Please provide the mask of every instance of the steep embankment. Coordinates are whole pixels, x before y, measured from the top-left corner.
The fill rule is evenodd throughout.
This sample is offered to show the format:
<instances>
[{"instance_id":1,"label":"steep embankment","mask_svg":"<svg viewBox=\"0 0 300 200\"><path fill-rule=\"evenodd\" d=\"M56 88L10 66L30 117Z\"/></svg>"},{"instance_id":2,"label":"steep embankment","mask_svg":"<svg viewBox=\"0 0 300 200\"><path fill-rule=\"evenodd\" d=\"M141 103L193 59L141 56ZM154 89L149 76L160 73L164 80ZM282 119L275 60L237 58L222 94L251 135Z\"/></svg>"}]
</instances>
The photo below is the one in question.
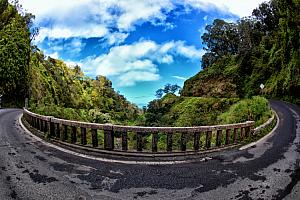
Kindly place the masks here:
<instances>
[{"instance_id":1,"label":"steep embankment","mask_svg":"<svg viewBox=\"0 0 300 200\"><path fill-rule=\"evenodd\" d=\"M205 69L185 82L181 95L184 96L204 96L227 97L237 96L242 97L247 97L259 94L262 92L269 97L275 97L299 102L300 96L300 40L299 36L300 28L300 4L298 0L285 1L277 0L273 0L268 3L264 3L254 10L251 17L241 19L236 23L227 23L221 20L215 20L213 24L206 27L207 32L202 37L204 45L207 47L207 52L202 59L202 67ZM264 84L265 88L261 92L260 84Z\"/></svg>"},{"instance_id":2,"label":"steep embankment","mask_svg":"<svg viewBox=\"0 0 300 200\"><path fill-rule=\"evenodd\" d=\"M78 65L71 69L63 61L44 56L42 52L36 51L38 52L32 53L30 65L30 109L41 114L50 115L67 119L80 120L101 123L118 123L127 124L135 120L139 112L137 107L126 100L125 97L114 91L111 81L102 76L98 76L95 80L85 76Z\"/></svg>"}]
</instances>

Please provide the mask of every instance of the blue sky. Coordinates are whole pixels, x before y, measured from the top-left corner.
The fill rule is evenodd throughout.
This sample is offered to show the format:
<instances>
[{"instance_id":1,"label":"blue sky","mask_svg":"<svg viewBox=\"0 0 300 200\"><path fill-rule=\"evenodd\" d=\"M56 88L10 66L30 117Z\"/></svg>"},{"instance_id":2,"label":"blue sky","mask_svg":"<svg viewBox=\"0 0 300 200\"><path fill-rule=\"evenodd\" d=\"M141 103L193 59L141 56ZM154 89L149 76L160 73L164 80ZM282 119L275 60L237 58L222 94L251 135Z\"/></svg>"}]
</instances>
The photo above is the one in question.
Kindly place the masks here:
<instances>
[{"instance_id":1,"label":"blue sky","mask_svg":"<svg viewBox=\"0 0 300 200\"><path fill-rule=\"evenodd\" d=\"M184 80L194 75L201 70L201 56L205 53L202 49L201 37L206 25L211 23L216 17L229 21L235 21L240 17L250 15L252 11L263 0L254 0L250 1L242 0L66 0L62 1L58 0L19 0L24 9L36 15L35 25L40 27L40 33L34 42L46 55L63 60L71 67L78 64L86 74L91 77L98 75L103 75L109 78L113 83L113 87L122 94L130 101L140 106L145 105L155 98L155 91L168 83L183 86Z\"/></svg>"}]
</instances>

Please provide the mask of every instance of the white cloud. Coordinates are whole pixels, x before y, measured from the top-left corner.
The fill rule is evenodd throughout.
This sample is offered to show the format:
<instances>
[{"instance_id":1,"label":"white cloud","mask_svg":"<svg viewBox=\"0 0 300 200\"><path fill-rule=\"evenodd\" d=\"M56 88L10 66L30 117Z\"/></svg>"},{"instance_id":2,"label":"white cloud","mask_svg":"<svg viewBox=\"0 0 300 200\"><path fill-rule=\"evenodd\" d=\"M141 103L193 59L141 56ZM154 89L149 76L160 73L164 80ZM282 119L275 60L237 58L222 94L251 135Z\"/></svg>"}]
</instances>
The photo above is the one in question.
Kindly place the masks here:
<instances>
[{"instance_id":1,"label":"white cloud","mask_svg":"<svg viewBox=\"0 0 300 200\"><path fill-rule=\"evenodd\" d=\"M78 37L79 38L103 37L108 34L108 30L103 26L97 24L75 25L74 23L74 26L68 26L70 27L65 26L55 25L51 28L45 27L41 27L38 35L36 38L36 42L41 42L47 37L51 39L65 39Z\"/></svg>"},{"instance_id":2,"label":"white cloud","mask_svg":"<svg viewBox=\"0 0 300 200\"><path fill-rule=\"evenodd\" d=\"M63 2L60 0L43 1L37 0L20 0L20 2L26 10L35 14L37 25L41 27L40 33L36 40L39 42L43 41L47 37L52 39L76 37L88 38L93 37L103 37L108 36L112 33L111 28L118 28L120 32L109 37L107 37L109 43L118 43L128 36L126 32L133 30L136 24L139 24L148 21L155 25L162 25L166 18L166 16L163 11L167 12L173 9L174 6L171 0L110 0L64 0Z\"/></svg>"},{"instance_id":3,"label":"white cloud","mask_svg":"<svg viewBox=\"0 0 300 200\"><path fill-rule=\"evenodd\" d=\"M200 58L204 54L204 50L199 51L193 46L184 46L184 44L182 43L180 43L177 50L178 54L179 54L191 59L196 58Z\"/></svg>"},{"instance_id":4,"label":"white cloud","mask_svg":"<svg viewBox=\"0 0 300 200\"><path fill-rule=\"evenodd\" d=\"M191 59L199 59L205 53L204 50L201 49L201 50L196 49L194 46L189 46L185 45L185 42L181 41L172 41L162 45L159 51L162 53L172 52L174 54L185 57Z\"/></svg>"},{"instance_id":5,"label":"white cloud","mask_svg":"<svg viewBox=\"0 0 300 200\"><path fill-rule=\"evenodd\" d=\"M149 58L152 53L158 48L156 43L151 41L142 41L132 45L128 45L118 46L111 48L108 54L101 55L97 57L89 57L84 65L90 68L96 69L96 73L101 75L108 76L114 76L122 74L127 72L134 71L146 72L145 71L156 74L157 70L156 65Z\"/></svg>"},{"instance_id":6,"label":"white cloud","mask_svg":"<svg viewBox=\"0 0 300 200\"><path fill-rule=\"evenodd\" d=\"M155 25L166 26L166 30L175 26L166 21L168 12L175 9L179 4L183 5L187 8L193 8L203 10L208 12L215 8L227 13L232 13L239 16L246 16L251 14L252 10L265 0L253 0L249 1L243 0L75 0L64 0L63 2L60 0L20 0L20 2L26 10L36 15L36 23L41 29L37 41L41 42L47 37L52 39L76 37L86 38L95 37L107 37L109 44L120 44L128 36L127 33L134 30L135 26L145 22L149 22ZM116 29L119 31L111 31L111 28ZM118 32L111 36L108 35Z\"/></svg>"},{"instance_id":7,"label":"white cloud","mask_svg":"<svg viewBox=\"0 0 300 200\"><path fill-rule=\"evenodd\" d=\"M138 0L123 0L119 1L118 2L118 6L122 8L123 12L117 20L117 27L124 30L128 30L131 29L134 24L139 21L152 21L153 24L158 23L155 21L163 21L166 19L166 15L162 13L162 9L166 10L171 11L174 7L173 3L169 0L142 0L144 1Z\"/></svg>"},{"instance_id":8,"label":"white cloud","mask_svg":"<svg viewBox=\"0 0 300 200\"><path fill-rule=\"evenodd\" d=\"M124 74L120 75L119 79L118 77L119 83L117 83L121 86L126 87L130 86L134 86L136 82L154 81L161 79L159 78L161 77L157 74L151 72L143 71L129 71Z\"/></svg>"},{"instance_id":9,"label":"white cloud","mask_svg":"<svg viewBox=\"0 0 300 200\"><path fill-rule=\"evenodd\" d=\"M129 35L128 33L115 32L105 36L105 40L107 40L108 45L112 46L113 45L117 45L122 44Z\"/></svg>"},{"instance_id":10,"label":"white cloud","mask_svg":"<svg viewBox=\"0 0 300 200\"><path fill-rule=\"evenodd\" d=\"M158 62L165 64L170 64L174 62L174 59L172 55L165 55L161 57L156 58L158 59Z\"/></svg>"},{"instance_id":11,"label":"white cloud","mask_svg":"<svg viewBox=\"0 0 300 200\"><path fill-rule=\"evenodd\" d=\"M179 76L172 76L173 78L181 80L187 80L187 78Z\"/></svg>"},{"instance_id":12,"label":"white cloud","mask_svg":"<svg viewBox=\"0 0 300 200\"><path fill-rule=\"evenodd\" d=\"M227 13L231 13L236 15L240 17L249 16L250 16L254 8L255 9L261 3L267 1L265 0L250 0L252 1L246 0L184 0L184 4L187 6L191 6L191 7L207 11L216 8Z\"/></svg>"},{"instance_id":13,"label":"white cloud","mask_svg":"<svg viewBox=\"0 0 300 200\"><path fill-rule=\"evenodd\" d=\"M83 65L83 70L91 74L93 70L95 74L102 75L116 78L118 86L130 86L134 85L138 82L151 81L157 81L160 77L158 67L159 64L170 64L174 62L174 56L180 56L185 58L194 60L196 59L200 60L202 54L203 54L202 50L197 49L193 46L187 46L183 41L173 41L162 44L158 44L153 41L145 40L147 41L140 41L130 45L125 45L113 47L110 49L109 53L101 55L97 57L96 56L90 57L82 61Z\"/></svg>"}]
</instances>

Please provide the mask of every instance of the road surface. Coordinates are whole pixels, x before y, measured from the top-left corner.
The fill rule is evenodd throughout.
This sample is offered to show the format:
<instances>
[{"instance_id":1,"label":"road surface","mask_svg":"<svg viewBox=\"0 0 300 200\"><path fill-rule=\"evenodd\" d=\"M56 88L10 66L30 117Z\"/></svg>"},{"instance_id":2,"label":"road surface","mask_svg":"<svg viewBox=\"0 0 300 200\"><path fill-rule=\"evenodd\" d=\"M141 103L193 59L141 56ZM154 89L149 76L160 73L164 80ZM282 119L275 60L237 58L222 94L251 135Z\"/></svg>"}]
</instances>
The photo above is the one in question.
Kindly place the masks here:
<instances>
[{"instance_id":1,"label":"road surface","mask_svg":"<svg viewBox=\"0 0 300 200\"><path fill-rule=\"evenodd\" d=\"M203 199L300 199L300 108L294 105L272 100L271 105L277 112L280 118L280 124L271 137L250 149L241 151L233 150L223 152L209 160L200 162L171 165L153 165L155 166L110 163L78 157L58 150L44 144L26 133L19 123L19 118L22 111L17 109L0 109L0 199L38 199L60 199L64 200L71 199Z\"/></svg>"}]
</instances>

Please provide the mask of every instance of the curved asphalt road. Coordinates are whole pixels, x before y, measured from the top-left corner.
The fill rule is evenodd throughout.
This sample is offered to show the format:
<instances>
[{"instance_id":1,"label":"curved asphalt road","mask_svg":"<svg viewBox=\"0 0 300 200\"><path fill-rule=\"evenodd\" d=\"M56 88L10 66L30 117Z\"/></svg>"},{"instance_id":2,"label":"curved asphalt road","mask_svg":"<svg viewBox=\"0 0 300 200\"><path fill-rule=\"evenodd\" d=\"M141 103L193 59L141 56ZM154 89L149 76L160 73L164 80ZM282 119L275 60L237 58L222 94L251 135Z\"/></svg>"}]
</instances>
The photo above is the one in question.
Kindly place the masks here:
<instances>
[{"instance_id":1,"label":"curved asphalt road","mask_svg":"<svg viewBox=\"0 0 300 200\"><path fill-rule=\"evenodd\" d=\"M263 142L248 150L241 151L233 150L224 152L205 162L170 165L158 165L154 166L107 163L83 158L68 154L47 146L28 135L21 127L18 119L22 110L12 109L0 109L0 199L63 199L159 199L296 199L300 200L300 108L294 105L272 100L271 104L280 116L280 125L273 135Z\"/></svg>"}]
</instances>

